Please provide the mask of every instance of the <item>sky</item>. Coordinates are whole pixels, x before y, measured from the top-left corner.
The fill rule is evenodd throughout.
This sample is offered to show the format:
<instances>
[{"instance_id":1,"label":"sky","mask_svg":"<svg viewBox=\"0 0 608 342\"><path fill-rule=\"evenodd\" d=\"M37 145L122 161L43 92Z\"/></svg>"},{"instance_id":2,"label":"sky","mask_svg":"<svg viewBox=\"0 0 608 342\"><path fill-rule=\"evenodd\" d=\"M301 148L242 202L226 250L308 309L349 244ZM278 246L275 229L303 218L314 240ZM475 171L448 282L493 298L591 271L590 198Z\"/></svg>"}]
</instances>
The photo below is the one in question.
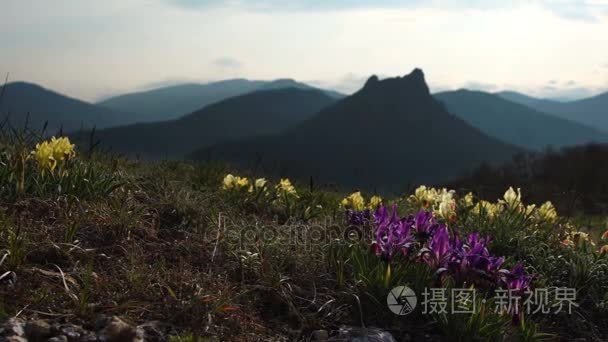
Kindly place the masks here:
<instances>
[{"instance_id":1,"label":"sky","mask_svg":"<svg viewBox=\"0 0 608 342\"><path fill-rule=\"evenodd\" d=\"M488 91L515 90L539 97L560 98L582 98L608 90L608 0L471 0L467 1L437 0L156 0L0 0L0 76L9 73L9 79L32 82L74 97L91 101L126 92L188 82L207 82L231 78L265 79L290 78L347 93L355 92L372 73L384 78L405 75L417 67L423 69L432 92L463 88Z\"/></svg>"}]
</instances>

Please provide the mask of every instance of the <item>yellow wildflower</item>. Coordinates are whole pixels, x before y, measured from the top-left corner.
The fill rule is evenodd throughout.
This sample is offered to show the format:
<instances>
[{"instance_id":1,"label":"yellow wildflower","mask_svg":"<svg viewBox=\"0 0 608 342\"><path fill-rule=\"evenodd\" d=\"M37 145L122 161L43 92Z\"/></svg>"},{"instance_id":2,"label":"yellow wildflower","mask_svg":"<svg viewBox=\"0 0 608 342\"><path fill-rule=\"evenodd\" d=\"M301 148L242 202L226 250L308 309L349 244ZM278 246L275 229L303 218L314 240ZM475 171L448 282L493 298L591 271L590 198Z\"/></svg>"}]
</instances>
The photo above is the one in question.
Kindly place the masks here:
<instances>
[{"instance_id":1,"label":"yellow wildflower","mask_svg":"<svg viewBox=\"0 0 608 342\"><path fill-rule=\"evenodd\" d=\"M438 195L439 199L439 204L435 212L436 214L440 216L446 220L451 221L455 218L456 203L453 197L455 191L447 191L446 189L442 189L440 194Z\"/></svg>"},{"instance_id":2,"label":"yellow wildflower","mask_svg":"<svg viewBox=\"0 0 608 342\"><path fill-rule=\"evenodd\" d=\"M379 196L375 195L371 197L368 205L369 209L376 209L382 202L382 198Z\"/></svg>"},{"instance_id":3,"label":"yellow wildflower","mask_svg":"<svg viewBox=\"0 0 608 342\"><path fill-rule=\"evenodd\" d=\"M267 184L267 180L263 178L259 178L255 180L251 186L250 184L248 191L249 193L253 193L254 191L258 191L265 190L266 184Z\"/></svg>"},{"instance_id":4,"label":"yellow wildflower","mask_svg":"<svg viewBox=\"0 0 608 342\"><path fill-rule=\"evenodd\" d=\"M513 187L509 187L509 188L505 193L503 197L505 202L509 207L513 208L519 206L521 203L521 189L517 187L517 192L514 191Z\"/></svg>"},{"instance_id":5,"label":"yellow wildflower","mask_svg":"<svg viewBox=\"0 0 608 342\"><path fill-rule=\"evenodd\" d=\"M530 204L532 205L528 205L525 210L525 215L528 216L532 214L536 208L536 205L534 204Z\"/></svg>"},{"instance_id":6,"label":"yellow wildflower","mask_svg":"<svg viewBox=\"0 0 608 342\"><path fill-rule=\"evenodd\" d=\"M577 232L573 232L572 235L575 241L589 241L589 234L584 232L579 231Z\"/></svg>"},{"instance_id":7,"label":"yellow wildflower","mask_svg":"<svg viewBox=\"0 0 608 342\"><path fill-rule=\"evenodd\" d=\"M547 201L539 208L538 213L540 219L545 221L551 223L555 222L557 219L557 214L556 210L550 201Z\"/></svg>"},{"instance_id":8,"label":"yellow wildflower","mask_svg":"<svg viewBox=\"0 0 608 342\"><path fill-rule=\"evenodd\" d=\"M236 185L235 187L240 189L241 188L245 187L249 185L249 181L247 177L236 177Z\"/></svg>"},{"instance_id":9,"label":"yellow wildflower","mask_svg":"<svg viewBox=\"0 0 608 342\"><path fill-rule=\"evenodd\" d=\"M474 197L472 193L470 192L464 196L463 201L465 207L472 207L474 204Z\"/></svg>"},{"instance_id":10,"label":"yellow wildflower","mask_svg":"<svg viewBox=\"0 0 608 342\"><path fill-rule=\"evenodd\" d=\"M415 202L423 208L427 208L434 203L437 195L437 191L432 188L428 188L422 184L415 190L414 195L410 196L410 200Z\"/></svg>"},{"instance_id":11,"label":"yellow wildflower","mask_svg":"<svg viewBox=\"0 0 608 342\"><path fill-rule=\"evenodd\" d=\"M292 184L289 179L281 179L279 184L276 186L277 191L286 196L291 196L298 197L295 187Z\"/></svg>"},{"instance_id":12,"label":"yellow wildflower","mask_svg":"<svg viewBox=\"0 0 608 342\"><path fill-rule=\"evenodd\" d=\"M488 202L488 201L483 200L479 202L471 209L473 214L480 215L485 213L488 217L492 218L496 216L500 210L500 206L496 204Z\"/></svg>"},{"instance_id":13,"label":"yellow wildflower","mask_svg":"<svg viewBox=\"0 0 608 342\"><path fill-rule=\"evenodd\" d=\"M57 164L57 160L53 157L54 153L52 145L48 141L44 141L44 142L37 144L35 150L31 153L37 161L40 168L45 169L52 171L54 170Z\"/></svg>"},{"instance_id":14,"label":"yellow wildflower","mask_svg":"<svg viewBox=\"0 0 608 342\"><path fill-rule=\"evenodd\" d=\"M227 174L224 178L222 188L225 190L230 190L234 189L236 181L236 178L231 174Z\"/></svg>"},{"instance_id":15,"label":"yellow wildflower","mask_svg":"<svg viewBox=\"0 0 608 342\"><path fill-rule=\"evenodd\" d=\"M256 179L254 184L256 189L261 189L265 187L267 183L267 180L263 178L259 178L257 179Z\"/></svg>"},{"instance_id":16,"label":"yellow wildflower","mask_svg":"<svg viewBox=\"0 0 608 342\"><path fill-rule=\"evenodd\" d=\"M349 207L354 210L360 211L365 209L365 201L360 191L353 193L345 198L344 198L342 202L341 202L344 207Z\"/></svg>"},{"instance_id":17,"label":"yellow wildflower","mask_svg":"<svg viewBox=\"0 0 608 342\"><path fill-rule=\"evenodd\" d=\"M50 144L53 149L53 155L54 159L58 162L63 161L67 159L73 158L75 155L75 145L70 143L69 138L65 137L56 138L52 136Z\"/></svg>"},{"instance_id":18,"label":"yellow wildflower","mask_svg":"<svg viewBox=\"0 0 608 342\"><path fill-rule=\"evenodd\" d=\"M586 243L587 241L590 245L595 246L595 244L591 239L588 233L587 233L580 231L572 231L574 232L569 232L566 236L566 240L572 241L573 246L577 246Z\"/></svg>"}]
</instances>

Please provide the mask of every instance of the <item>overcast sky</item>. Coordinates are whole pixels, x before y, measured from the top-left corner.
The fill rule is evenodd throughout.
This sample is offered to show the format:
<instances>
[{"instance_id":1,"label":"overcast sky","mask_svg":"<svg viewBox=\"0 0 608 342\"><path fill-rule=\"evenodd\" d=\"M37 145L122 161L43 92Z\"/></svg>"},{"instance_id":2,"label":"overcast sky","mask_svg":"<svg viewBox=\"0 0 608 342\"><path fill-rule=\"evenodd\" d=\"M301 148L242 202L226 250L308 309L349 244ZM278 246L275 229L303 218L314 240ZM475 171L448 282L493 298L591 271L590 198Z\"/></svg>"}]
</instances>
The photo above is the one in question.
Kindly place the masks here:
<instances>
[{"instance_id":1,"label":"overcast sky","mask_svg":"<svg viewBox=\"0 0 608 342\"><path fill-rule=\"evenodd\" d=\"M511 89L545 97L581 97L608 90L608 0L577 1L559 0L496 1L492 0L448 1L345 0L78 0L0 0L0 74L10 73L10 79L34 82L81 99L90 100L122 92L184 82L202 82L239 77L254 79L292 78L345 92L355 91L372 73L384 77L407 74L415 67L422 68L433 91L466 87L491 91Z\"/></svg>"}]
</instances>

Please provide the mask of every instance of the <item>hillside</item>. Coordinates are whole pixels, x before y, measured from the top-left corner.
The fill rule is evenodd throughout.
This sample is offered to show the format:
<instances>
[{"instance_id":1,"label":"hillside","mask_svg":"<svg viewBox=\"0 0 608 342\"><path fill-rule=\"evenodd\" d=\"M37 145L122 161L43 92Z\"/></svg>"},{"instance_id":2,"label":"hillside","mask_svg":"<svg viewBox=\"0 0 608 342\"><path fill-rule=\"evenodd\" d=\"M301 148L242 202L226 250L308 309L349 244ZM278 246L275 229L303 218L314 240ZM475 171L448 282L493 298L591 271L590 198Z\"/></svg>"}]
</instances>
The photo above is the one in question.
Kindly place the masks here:
<instances>
[{"instance_id":1,"label":"hillside","mask_svg":"<svg viewBox=\"0 0 608 342\"><path fill-rule=\"evenodd\" d=\"M435 98L444 103L449 112L463 119L486 134L511 144L517 145L523 148L540 150L548 146L560 147L583 144L593 142L608 142L608 135L592 128L578 123L543 113L523 105L509 101L495 95L478 91L460 90L435 94Z\"/></svg>"},{"instance_id":2,"label":"hillside","mask_svg":"<svg viewBox=\"0 0 608 342\"><path fill-rule=\"evenodd\" d=\"M334 182L340 179L342 184L350 185L354 184L368 188L389 188L394 191L408 184L419 182L435 182L453 177L485 160L495 162L507 159L520 149L489 137L460 119L448 113L442 104L431 96L422 71L417 69L407 76L380 80L375 76L371 77L360 91L324 109L312 118L278 136L251 139L218 145L197 152L192 156L197 159L218 159L227 161L246 168L255 164L263 166L267 172L283 174L306 179L312 176L320 182Z\"/></svg>"},{"instance_id":3,"label":"hillside","mask_svg":"<svg viewBox=\"0 0 608 342\"><path fill-rule=\"evenodd\" d=\"M207 163L130 161L101 153L85 153L65 139L28 139L0 128L0 304L0 341L27 341L188 342L201 341L455 341L521 341L602 341L608 333L604 311L608 294L608 257L604 217L575 219L527 186L521 189L503 188L492 196L415 185L407 191L391 193L350 191L341 193L306 182L300 183ZM563 156L550 156L544 185L588 192L593 205L607 203L605 174L608 170L608 150L595 147ZM479 304L459 304L466 312L447 312L438 319L427 311L426 291L430 288L447 295L466 288ZM543 314L527 314L547 301L526 307L525 301L534 301L534 289L570 288L571 313L556 305ZM404 283L417 297L417 306L404 309L396 300ZM511 312L485 300L500 301L509 292L516 295ZM45 157L48 153L65 155L54 163ZM36 157L21 159L24 149ZM426 170L413 160L409 167ZM570 189L571 177L581 183ZM449 305L449 296L435 301Z\"/></svg>"},{"instance_id":4,"label":"hillside","mask_svg":"<svg viewBox=\"0 0 608 342\"><path fill-rule=\"evenodd\" d=\"M161 158L180 158L195 150L215 143L261 135L276 134L310 117L324 107L334 102L332 98L318 90L305 90L293 88L259 91L231 98L208 106L177 120L153 123L137 124L98 131L95 136L105 147L117 152L133 156L137 155L146 158L156 159ZM80 137L80 141L86 138Z\"/></svg>"},{"instance_id":5,"label":"hillside","mask_svg":"<svg viewBox=\"0 0 608 342\"><path fill-rule=\"evenodd\" d=\"M65 132L75 131L85 128L89 129L95 126L101 128L137 122L137 115L115 111L66 96L44 88L38 85L24 82L15 82L0 87L0 91L3 95L0 105L0 116L2 120L8 119L12 126L23 127L27 119L29 128L40 130L48 120L47 133L55 133L62 127Z\"/></svg>"},{"instance_id":6,"label":"hillside","mask_svg":"<svg viewBox=\"0 0 608 342\"><path fill-rule=\"evenodd\" d=\"M580 100L568 102L562 102L542 99L538 99L517 93L513 92L502 92L497 94L502 97L531 107L539 111L557 116L566 119L578 122L588 126L593 127L604 132L608 132L608 93L603 93L596 96Z\"/></svg>"},{"instance_id":7,"label":"hillside","mask_svg":"<svg viewBox=\"0 0 608 342\"><path fill-rule=\"evenodd\" d=\"M186 84L121 95L101 101L99 104L114 110L138 113L143 117L145 122L165 121L172 120L193 112L213 103L236 96L260 90L274 90L284 88L317 89L306 84L289 79L280 79L272 81L261 81L241 79L234 79L202 84ZM340 98L341 94L331 91L326 91L331 97Z\"/></svg>"}]
</instances>

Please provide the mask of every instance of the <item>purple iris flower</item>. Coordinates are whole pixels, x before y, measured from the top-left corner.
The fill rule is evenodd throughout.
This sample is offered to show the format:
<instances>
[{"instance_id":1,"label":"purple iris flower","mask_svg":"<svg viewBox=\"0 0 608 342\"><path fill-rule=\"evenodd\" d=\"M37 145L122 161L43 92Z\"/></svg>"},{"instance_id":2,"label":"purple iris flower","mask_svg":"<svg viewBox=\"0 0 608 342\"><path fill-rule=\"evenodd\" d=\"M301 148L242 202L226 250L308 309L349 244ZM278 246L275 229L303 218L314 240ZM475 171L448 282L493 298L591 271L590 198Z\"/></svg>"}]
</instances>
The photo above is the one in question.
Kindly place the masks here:
<instances>
[{"instance_id":1,"label":"purple iris flower","mask_svg":"<svg viewBox=\"0 0 608 342\"><path fill-rule=\"evenodd\" d=\"M384 259L389 260L399 251L405 255L409 254L409 249L414 240L411 231L411 221L400 219L397 212L397 206L393 205L390 215L385 206L379 207L375 214L375 218L377 227L374 242L373 240L372 247L376 254Z\"/></svg>"},{"instance_id":2,"label":"purple iris flower","mask_svg":"<svg viewBox=\"0 0 608 342\"><path fill-rule=\"evenodd\" d=\"M427 263L438 275L449 274L459 283L474 284L479 287L496 288L502 285L508 288L524 291L529 288L534 277L526 274L522 264L517 264L510 270L501 269L505 261L505 257L491 256L488 247L491 241L490 237L483 237L477 232L471 233L462 239L454 228L438 223L431 212L421 210L414 216L400 218L397 212L397 206L393 205L390 210L381 204L372 216L369 210L359 212L353 211L347 211L347 218L351 224L370 224L375 230L372 248L376 254L383 259L389 261L396 255L400 254L406 257L411 257L413 251L417 251L417 259L412 259ZM450 229L453 237L450 237Z\"/></svg>"},{"instance_id":3,"label":"purple iris flower","mask_svg":"<svg viewBox=\"0 0 608 342\"><path fill-rule=\"evenodd\" d=\"M417 237L423 240L430 238L433 234L440 226L434 217L432 212L428 212L424 210L420 210L413 219L413 228L415 233Z\"/></svg>"},{"instance_id":4,"label":"purple iris flower","mask_svg":"<svg viewBox=\"0 0 608 342\"><path fill-rule=\"evenodd\" d=\"M362 210L364 211L359 211L348 209L346 212L347 220L350 225L352 225L359 226L368 224L372 222L372 215L370 210L368 209Z\"/></svg>"},{"instance_id":5,"label":"purple iris flower","mask_svg":"<svg viewBox=\"0 0 608 342\"><path fill-rule=\"evenodd\" d=\"M525 273L525 269L522 263L517 263L509 272L505 272L506 278L506 284L508 289L524 291L529 289L531 283L534 277Z\"/></svg>"}]
</instances>

